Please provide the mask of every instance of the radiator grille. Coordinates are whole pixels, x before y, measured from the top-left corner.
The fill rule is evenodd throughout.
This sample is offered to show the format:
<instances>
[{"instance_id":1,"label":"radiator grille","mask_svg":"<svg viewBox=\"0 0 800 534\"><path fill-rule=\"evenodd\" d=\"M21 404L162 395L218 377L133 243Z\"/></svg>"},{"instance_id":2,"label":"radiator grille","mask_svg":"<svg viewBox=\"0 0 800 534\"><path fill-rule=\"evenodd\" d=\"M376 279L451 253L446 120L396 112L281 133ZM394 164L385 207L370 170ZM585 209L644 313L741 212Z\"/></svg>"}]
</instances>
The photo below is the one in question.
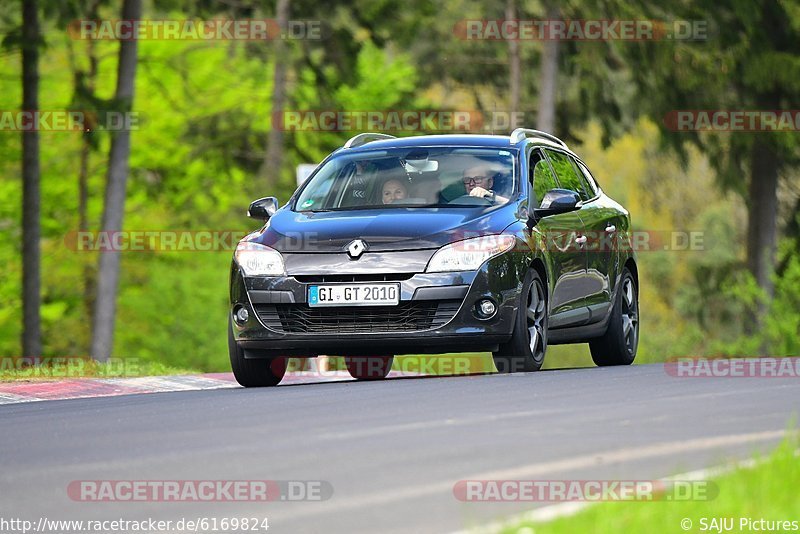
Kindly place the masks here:
<instances>
[{"instance_id":1,"label":"radiator grille","mask_svg":"<svg viewBox=\"0 0 800 534\"><path fill-rule=\"evenodd\" d=\"M311 307L301 304L264 304L255 306L256 312L263 323L269 328L286 333L312 333L317 334L407 332L421 331L440 327L453 318L461 303L460 299L445 301L407 301L396 306L366 307Z\"/></svg>"}]
</instances>

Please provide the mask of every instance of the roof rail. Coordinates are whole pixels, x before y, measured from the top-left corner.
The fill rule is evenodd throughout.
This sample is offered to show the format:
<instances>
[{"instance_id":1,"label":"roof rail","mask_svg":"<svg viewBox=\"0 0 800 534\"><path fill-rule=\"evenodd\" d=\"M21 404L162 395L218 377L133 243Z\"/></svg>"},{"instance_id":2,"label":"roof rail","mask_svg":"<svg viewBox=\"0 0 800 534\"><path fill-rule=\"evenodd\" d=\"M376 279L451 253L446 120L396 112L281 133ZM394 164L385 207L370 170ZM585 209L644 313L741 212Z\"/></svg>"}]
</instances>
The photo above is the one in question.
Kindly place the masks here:
<instances>
[{"instance_id":1,"label":"roof rail","mask_svg":"<svg viewBox=\"0 0 800 534\"><path fill-rule=\"evenodd\" d=\"M361 133L349 139L345 144L343 148L345 149L357 147L365 144L373 140L388 139L393 139L397 137L388 134L376 133Z\"/></svg>"},{"instance_id":2,"label":"roof rail","mask_svg":"<svg viewBox=\"0 0 800 534\"><path fill-rule=\"evenodd\" d=\"M550 141L560 145L567 149L568 147L564 141L553 135L543 131L533 129L517 128L510 135L510 144L513 145L525 139L529 136L536 137Z\"/></svg>"}]
</instances>

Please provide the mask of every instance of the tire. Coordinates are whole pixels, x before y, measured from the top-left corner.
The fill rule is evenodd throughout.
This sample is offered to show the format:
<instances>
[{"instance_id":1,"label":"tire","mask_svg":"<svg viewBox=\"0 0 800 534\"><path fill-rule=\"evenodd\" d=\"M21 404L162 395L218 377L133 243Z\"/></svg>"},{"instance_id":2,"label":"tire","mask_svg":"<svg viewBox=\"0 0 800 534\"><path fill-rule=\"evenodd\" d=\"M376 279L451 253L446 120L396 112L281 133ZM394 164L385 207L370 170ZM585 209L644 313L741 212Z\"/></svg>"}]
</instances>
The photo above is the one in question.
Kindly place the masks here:
<instances>
[{"instance_id":1,"label":"tire","mask_svg":"<svg viewBox=\"0 0 800 534\"><path fill-rule=\"evenodd\" d=\"M387 377L391 369L393 361L393 356L383 356L361 357L347 356L344 358L348 371L353 378L366 381L373 380L381 380Z\"/></svg>"},{"instance_id":2,"label":"tire","mask_svg":"<svg viewBox=\"0 0 800 534\"><path fill-rule=\"evenodd\" d=\"M542 366L547 348L548 308L547 292L540 276L535 270L530 270L524 281L513 332L511 340L501 346L493 355L496 368L501 373L538 371Z\"/></svg>"},{"instance_id":3,"label":"tire","mask_svg":"<svg viewBox=\"0 0 800 534\"><path fill-rule=\"evenodd\" d=\"M639 333L639 319L638 290L635 280L626 266L623 270L607 330L603 336L589 341L592 358L597 366L631 365L635 359L638 345Z\"/></svg>"},{"instance_id":4,"label":"tire","mask_svg":"<svg viewBox=\"0 0 800 534\"><path fill-rule=\"evenodd\" d=\"M272 358L245 359L244 350L239 347L233 336L231 320L229 317L228 338L229 355L234 376L239 384L245 387L255 387L276 386L285 375L288 358L284 357Z\"/></svg>"}]
</instances>

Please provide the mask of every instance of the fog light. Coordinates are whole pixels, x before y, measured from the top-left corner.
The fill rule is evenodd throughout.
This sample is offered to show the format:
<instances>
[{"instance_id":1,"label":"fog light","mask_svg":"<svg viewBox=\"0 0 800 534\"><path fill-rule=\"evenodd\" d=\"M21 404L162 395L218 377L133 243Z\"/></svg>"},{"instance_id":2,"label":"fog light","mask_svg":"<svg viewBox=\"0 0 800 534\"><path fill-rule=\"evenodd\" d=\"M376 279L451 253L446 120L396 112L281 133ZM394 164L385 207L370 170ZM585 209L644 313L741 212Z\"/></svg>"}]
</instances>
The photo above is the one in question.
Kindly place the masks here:
<instances>
[{"instance_id":1,"label":"fog light","mask_svg":"<svg viewBox=\"0 0 800 534\"><path fill-rule=\"evenodd\" d=\"M483 299L478 302L477 307L477 312L480 317L485 319L491 317L495 314L496 310L496 306L492 300L488 299Z\"/></svg>"},{"instance_id":2,"label":"fog light","mask_svg":"<svg viewBox=\"0 0 800 534\"><path fill-rule=\"evenodd\" d=\"M244 324L248 321L249 317L249 313L247 309L242 307L236 311L235 316L236 322L240 324Z\"/></svg>"}]
</instances>

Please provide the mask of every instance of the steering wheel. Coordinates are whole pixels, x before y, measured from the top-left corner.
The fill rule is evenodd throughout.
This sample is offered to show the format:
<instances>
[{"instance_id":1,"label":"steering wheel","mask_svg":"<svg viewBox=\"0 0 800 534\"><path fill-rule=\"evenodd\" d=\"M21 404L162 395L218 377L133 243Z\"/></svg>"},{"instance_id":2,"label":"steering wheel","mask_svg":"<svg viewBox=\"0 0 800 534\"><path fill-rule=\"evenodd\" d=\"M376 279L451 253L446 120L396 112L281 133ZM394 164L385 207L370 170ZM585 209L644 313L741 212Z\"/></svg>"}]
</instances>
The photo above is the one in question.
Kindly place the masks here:
<instances>
[{"instance_id":1,"label":"steering wheel","mask_svg":"<svg viewBox=\"0 0 800 534\"><path fill-rule=\"evenodd\" d=\"M484 206L489 206L494 205L492 201L484 197L476 197L466 194L452 200L448 202L448 204L459 205Z\"/></svg>"}]
</instances>

